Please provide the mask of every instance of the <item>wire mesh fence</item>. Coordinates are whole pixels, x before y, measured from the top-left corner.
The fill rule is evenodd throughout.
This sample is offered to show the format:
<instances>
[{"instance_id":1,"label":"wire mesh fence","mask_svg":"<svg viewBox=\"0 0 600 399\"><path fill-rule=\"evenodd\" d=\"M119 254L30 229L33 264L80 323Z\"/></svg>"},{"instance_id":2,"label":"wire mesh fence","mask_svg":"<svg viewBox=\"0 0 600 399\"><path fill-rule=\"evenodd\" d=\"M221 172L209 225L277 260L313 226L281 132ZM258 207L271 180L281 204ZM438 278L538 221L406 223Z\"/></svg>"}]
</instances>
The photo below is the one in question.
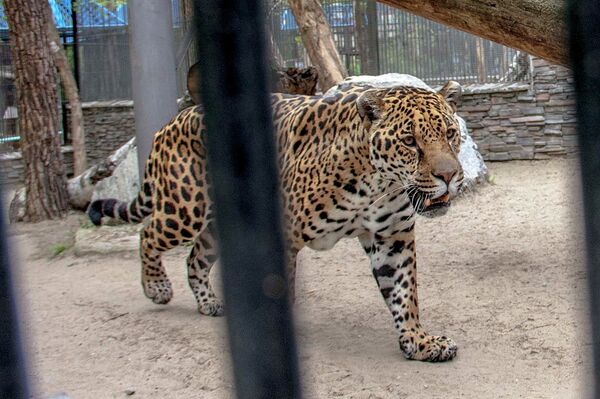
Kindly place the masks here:
<instances>
[{"instance_id":1,"label":"wire mesh fence","mask_svg":"<svg viewBox=\"0 0 600 399\"><path fill-rule=\"evenodd\" d=\"M433 85L452 79L464 83L484 83L516 80L516 75L511 73L511 66L518 58L518 51L455 29L428 20L371 0L340 1L336 0L323 0L323 6L341 57L350 75L389 73L393 72L411 74ZM299 31L287 2L279 1L272 5L269 11L270 33L286 66L304 66L310 63L303 48Z\"/></svg>"},{"instance_id":2,"label":"wire mesh fence","mask_svg":"<svg viewBox=\"0 0 600 399\"><path fill-rule=\"evenodd\" d=\"M433 85L452 79L463 83L480 83L526 79L525 75L511 73L520 53L515 50L433 22L371 0L323 0L323 7L340 54L349 74L379 74L393 72L412 74ZM128 11L126 2L113 2L111 7L98 0L49 0L68 56L76 73L82 101L95 101L131 99L131 72L128 27ZM271 46L282 66L305 66L310 65L293 15L286 0L269 1L266 10ZM8 28L0 3L0 116L0 153L9 150L18 142L16 100L8 39ZM187 70L197 59L190 28L192 11L189 7L191 3L183 0L171 0L174 29L178 92L181 97L185 91ZM77 3L74 15L72 5Z\"/></svg>"}]
</instances>

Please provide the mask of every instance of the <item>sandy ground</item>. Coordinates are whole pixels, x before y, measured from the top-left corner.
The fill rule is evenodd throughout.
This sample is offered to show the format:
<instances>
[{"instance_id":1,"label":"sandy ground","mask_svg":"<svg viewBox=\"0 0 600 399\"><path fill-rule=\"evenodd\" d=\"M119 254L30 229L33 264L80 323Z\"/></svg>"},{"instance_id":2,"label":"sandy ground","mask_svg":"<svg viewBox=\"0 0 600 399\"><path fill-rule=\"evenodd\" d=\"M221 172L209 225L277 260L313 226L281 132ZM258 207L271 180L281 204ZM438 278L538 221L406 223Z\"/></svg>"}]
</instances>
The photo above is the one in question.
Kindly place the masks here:
<instances>
[{"instance_id":1,"label":"sandy ground","mask_svg":"<svg viewBox=\"0 0 600 399\"><path fill-rule=\"evenodd\" d=\"M587 289L580 224L576 161L569 160L490 164L495 184L482 187L456 202L445 217L417 222L421 321L430 332L449 335L459 344L459 356L449 363L431 364L405 360L400 354L391 318L377 290L366 259L356 240L341 241L333 250L321 253L306 250L301 253L295 314L304 393L307 398L582 398L587 392L591 348L586 317ZM185 248L177 249L165 257L176 295L169 306L156 306L144 297L139 283L139 262L136 252L76 257L72 248L53 258L51 252L72 245L74 233L83 217L74 214L64 222L12 226L11 240L15 253L32 383L38 399L64 391L72 398L231 398L232 381L228 368L229 357L224 320L199 316L185 278Z\"/></svg>"}]
</instances>

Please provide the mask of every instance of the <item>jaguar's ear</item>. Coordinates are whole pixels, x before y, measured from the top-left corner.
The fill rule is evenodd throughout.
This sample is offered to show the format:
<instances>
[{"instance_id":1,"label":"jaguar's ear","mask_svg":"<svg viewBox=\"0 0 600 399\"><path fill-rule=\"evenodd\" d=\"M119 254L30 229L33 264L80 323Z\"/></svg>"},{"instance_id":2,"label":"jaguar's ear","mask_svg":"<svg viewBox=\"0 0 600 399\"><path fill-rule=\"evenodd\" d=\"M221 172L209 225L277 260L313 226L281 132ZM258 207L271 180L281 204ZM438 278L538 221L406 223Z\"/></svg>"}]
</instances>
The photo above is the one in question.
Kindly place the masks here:
<instances>
[{"instance_id":1,"label":"jaguar's ear","mask_svg":"<svg viewBox=\"0 0 600 399\"><path fill-rule=\"evenodd\" d=\"M448 81L438 92L446 101L452 108L456 112L461 100L462 92L462 87L458 82L454 81Z\"/></svg>"},{"instance_id":2,"label":"jaguar's ear","mask_svg":"<svg viewBox=\"0 0 600 399\"><path fill-rule=\"evenodd\" d=\"M383 101L381 97L381 93L375 90L370 90L361 94L356 101L356 105L358 112L359 116L366 122L371 123L381 118L383 110Z\"/></svg>"}]
</instances>

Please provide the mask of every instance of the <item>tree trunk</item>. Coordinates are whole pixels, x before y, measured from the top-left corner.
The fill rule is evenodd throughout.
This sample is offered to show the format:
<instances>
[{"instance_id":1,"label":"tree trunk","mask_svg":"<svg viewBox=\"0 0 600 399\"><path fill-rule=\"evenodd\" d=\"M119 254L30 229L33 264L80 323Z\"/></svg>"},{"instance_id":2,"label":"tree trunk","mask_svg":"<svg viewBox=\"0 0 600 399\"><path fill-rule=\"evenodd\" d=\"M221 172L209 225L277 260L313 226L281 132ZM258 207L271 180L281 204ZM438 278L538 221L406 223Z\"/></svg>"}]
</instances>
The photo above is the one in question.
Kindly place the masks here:
<instances>
[{"instance_id":1,"label":"tree trunk","mask_svg":"<svg viewBox=\"0 0 600 399\"><path fill-rule=\"evenodd\" d=\"M565 4L563 0L427 0L420 1L408 0L381 0L381 2L395 7L404 9L415 14L479 36L508 46L516 48L558 64L568 66L568 48L566 44L567 31L565 21L566 15Z\"/></svg>"},{"instance_id":2,"label":"tree trunk","mask_svg":"<svg viewBox=\"0 0 600 399\"><path fill-rule=\"evenodd\" d=\"M476 41L477 67L478 78L480 82L485 82L487 77L485 50L483 41L484 40L477 36Z\"/></svg>"},{"instance_id":3,"label":"tree trunk","mask_svg":"<svg viewBox=\"0 0 600 399\"><path fill-rule=\"evenodd\" d=\"M74 175L77 176L83 173L87 166L84 129L83 124L83 114L77 84L71 69L59 36L59 34L53 19L51 10L47 2L41 2L47 5L46 10L48 14L48 38L50 49L59 73L64 91L70 107L70 132L71 142L73 149L74 171Z\"/></svg>"},{"instance_id":4,"label":"tree trunk","mask_svg":"<svg viewBox=\"0 0 600 399\"><path fill-rule=\"evenodd\" d=\"M319 84L322 91L324 92L341 81L348 75L342 63L341 59L334 42L332 33L322 8L318 0L289 0L289 5L294 15L302 37L303 43L307 51L312 64L318 68L319 76Z\"/></svg>"},{"instance_id":5,"label":"tree trunk","mask_svg":"<svg viewBox=\"0 0 600 399\"><path fill-rule=\"evenodd\" d=\"M33 222L65 216L68 206L66 180L60 147L60 137L58 133L58 104L56 94L55 67L47 40L47 25L46 1L32 0L4 0L4 6L9 28L10 41L16 80L18 110L23 159L25 167L25 179L26 199L25 220Z\"/></svg>"}]
</instances>

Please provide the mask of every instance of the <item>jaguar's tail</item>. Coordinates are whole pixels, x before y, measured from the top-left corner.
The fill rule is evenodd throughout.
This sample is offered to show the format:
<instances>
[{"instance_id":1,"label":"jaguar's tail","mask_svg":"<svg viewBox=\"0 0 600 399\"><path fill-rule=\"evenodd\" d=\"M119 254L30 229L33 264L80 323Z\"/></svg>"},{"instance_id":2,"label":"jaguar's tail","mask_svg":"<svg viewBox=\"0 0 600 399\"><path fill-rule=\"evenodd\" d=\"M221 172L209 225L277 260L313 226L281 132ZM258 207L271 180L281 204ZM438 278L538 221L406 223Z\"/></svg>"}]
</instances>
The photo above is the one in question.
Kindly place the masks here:
<instances>
[{"instance_id":1,"label":"jaguar's tail","mask_svg":"<svg viewBox=\"0 0 600 399\"><path fill-rule=\"evenodd\" d=\"M144 182L142 190L139 191L137 198L129 203L113 199L102 199L93 201L89 206L87 210L87 214L94 225L99 226L103 216L117 218L129 223L138 223L151 213L153 208L152 197L152 188L150 183Z\"/></svg>"}]
</instances>

